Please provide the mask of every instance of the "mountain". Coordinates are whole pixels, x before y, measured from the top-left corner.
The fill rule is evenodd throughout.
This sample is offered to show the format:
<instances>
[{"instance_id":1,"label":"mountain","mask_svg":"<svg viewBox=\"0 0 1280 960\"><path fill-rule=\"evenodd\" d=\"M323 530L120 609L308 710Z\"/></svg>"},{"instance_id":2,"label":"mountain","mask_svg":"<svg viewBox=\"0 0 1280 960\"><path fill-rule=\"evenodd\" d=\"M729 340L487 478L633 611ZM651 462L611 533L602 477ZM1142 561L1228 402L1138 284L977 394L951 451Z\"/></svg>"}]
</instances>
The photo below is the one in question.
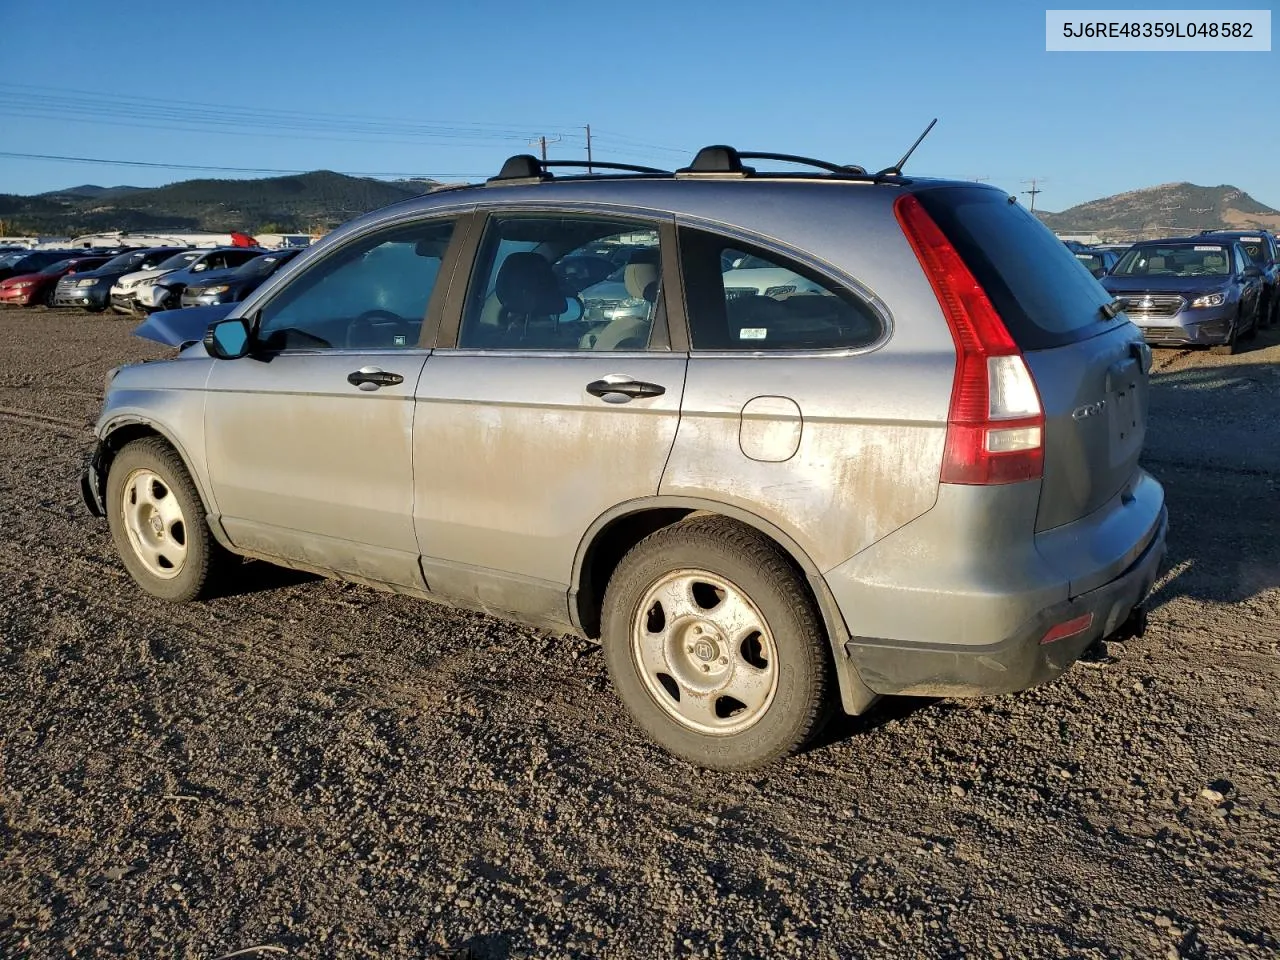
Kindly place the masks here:
<instances>
[{"instance_id":1,"label":"mountain","mask_svg":"<svg viewBox=\"0 0 1280 960\"><path fill-rule=\"evenodd\" d=\"M89 184L47 192L38 196L56 199L97 198L120 196L131 192L135 192L144 188L123 185L111 187L105 187Z\"/></svg>"},{"instance_id":2,"label":"mountain","mask_svg":"<svg viewBox=\"0 0 1280 960\"><path fill-rule=\"evenodd\" d=\"M1231 185L1208 187L1182 182L1145 188L1087 202L1057 213L1037 212L1043 222L1057 234L1093 234L1110 241L1125 241L1193 233L1207 229L1267 229L1280 232L1280 212L1255 200L1246 193Z\"/></svg>"},{"instance_id":3,"label":"mountain","mask_svg":"<svg viewBox=\"0 0 1280 960\"><path fill-rule=\"evenodd\" d=\"M240 180L207 179L183 181L156 188L81 186L34 196L0 194L0 232L15 235L27 233L68 235L113 230L207 230L211 231L290 232L329 228L370 210L429 192L440 184L426 179L389 182L348 176L328 171L317 171L293 176Z\"/></svg>"}]
</instances>

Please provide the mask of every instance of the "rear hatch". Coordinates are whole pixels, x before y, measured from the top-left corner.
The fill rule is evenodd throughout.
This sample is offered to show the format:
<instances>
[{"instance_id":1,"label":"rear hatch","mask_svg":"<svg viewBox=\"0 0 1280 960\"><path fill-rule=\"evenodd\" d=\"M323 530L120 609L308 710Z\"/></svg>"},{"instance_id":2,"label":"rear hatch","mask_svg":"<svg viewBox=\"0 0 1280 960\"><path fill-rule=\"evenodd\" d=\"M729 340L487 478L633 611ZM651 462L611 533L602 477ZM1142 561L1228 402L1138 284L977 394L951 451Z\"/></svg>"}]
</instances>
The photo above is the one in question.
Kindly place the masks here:
<instances>
[{"instance_id":1,"label":"rear hatch","mask_svg":"<svg viewBox=\"0 0 1280 960\"><path fill-rule=\"evenodd\" d=\"M1083 518L1107 503L1135 478L1145 436L1150 355L1139 332L1122 313L1111 319L1102 310L1113 298L1058 239L1031 214L999 191L981 187L956 186L922 190L916 196L978 279L1023 354L1036 382L1045 416L1044 473L1036 523L1037 533Z\"/></svg>"}]
</instances>

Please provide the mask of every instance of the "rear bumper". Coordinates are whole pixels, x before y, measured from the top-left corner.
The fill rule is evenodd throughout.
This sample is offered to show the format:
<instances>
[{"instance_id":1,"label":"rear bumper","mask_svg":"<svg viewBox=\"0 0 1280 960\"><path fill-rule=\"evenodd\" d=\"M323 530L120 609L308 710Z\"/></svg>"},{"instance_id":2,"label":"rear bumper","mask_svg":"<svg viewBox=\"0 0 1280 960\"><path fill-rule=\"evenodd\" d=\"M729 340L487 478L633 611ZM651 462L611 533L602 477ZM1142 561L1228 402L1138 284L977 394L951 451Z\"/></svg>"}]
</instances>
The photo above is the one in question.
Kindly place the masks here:
<instances>
[{"instance_id":1,"label":"rear bumper","mask_svg":"<svg viewBox=\"0 0 1280 960\"><path fill-rule=\"evenodd\" d=\"M1062 674L1094 643L1116 632L1149 594L1166 552L1167 512L1162 508L1156 533L1138 559L1118 577L1093 590L1044 609L1008 639L986 646L927 644L915 644L860 638L848 640L845 649L867 687L880 694L951 696L992 695L1020 691L1052 681ZM1067 638L1049 643L1040 642L1054 626L1091 615L1089 628Z\"/></svg>"},{"instance_id":2,"label":"rear bumper","mask_svg":"<svg viewBox=\"0 0 1280 960\"><path fill-rule=\"evenodd\" d=\"M1150 587L1165 551L1167 516L1163 487L1140 468L1123 488L1092 513L1069 524L1034 534L1042 487L1039 481L988 487L941 484L935 508L823 575L852 638L845 649L867 686L875 692L946 696L972 696L1010 692L1051 680L1073 662L1087 646L1116 627ZM1049 629L1087 614L1094 614L1084 631L1043 647L1039 643Z\"/></svg>"}]
</instances>

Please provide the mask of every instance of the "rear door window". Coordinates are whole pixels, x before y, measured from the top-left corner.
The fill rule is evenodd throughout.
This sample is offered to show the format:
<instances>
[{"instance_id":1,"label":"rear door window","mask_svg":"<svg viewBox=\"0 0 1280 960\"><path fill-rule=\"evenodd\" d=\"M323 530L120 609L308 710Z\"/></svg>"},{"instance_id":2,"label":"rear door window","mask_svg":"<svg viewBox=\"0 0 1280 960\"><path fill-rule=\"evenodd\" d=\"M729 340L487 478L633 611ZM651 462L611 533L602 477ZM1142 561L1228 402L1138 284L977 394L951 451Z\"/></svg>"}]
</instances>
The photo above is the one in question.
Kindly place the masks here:
<instances>
[{"instance_id":1,"label":"rear door window","mask_svg":"<svg viewBox=\"0 0 1280 960\"><path fill-rule=\"evenodd\" d=\"M956 248L985 291L1017 343L1023 350L1050 349L1111 330L1114 323L1106 321L1099 309L1112 298L1088 272L1080 268L1073 253L1033 215L998 191L979 187L947 187L917 192L917 199Z\"/></svg>"}]
</instances>

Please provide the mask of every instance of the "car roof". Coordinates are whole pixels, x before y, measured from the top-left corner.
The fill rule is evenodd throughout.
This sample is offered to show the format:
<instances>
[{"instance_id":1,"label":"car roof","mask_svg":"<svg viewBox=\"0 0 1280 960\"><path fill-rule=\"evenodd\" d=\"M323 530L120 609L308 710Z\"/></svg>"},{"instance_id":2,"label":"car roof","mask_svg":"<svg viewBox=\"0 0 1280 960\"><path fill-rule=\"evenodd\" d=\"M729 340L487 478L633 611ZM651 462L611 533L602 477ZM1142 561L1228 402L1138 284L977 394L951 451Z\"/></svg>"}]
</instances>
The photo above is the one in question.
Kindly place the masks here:
<instances>
[{"instance_id":1,"label":"car roof","mask_svg":"<svg viewBox=\"0 0 1280 960\"><path fill-rule=\"evenodd\" d=\"M1228 241L1232 243L1236 242L1235 238L1222 238L1217 235L1203 235L1192 237L1183 237L1136 241L1132 247L1159 245L1168 246L1201 244L1217 240L1219 245L1225 245Z\"/></svg>"},{"instance_id":2,"label":"car roof","mask_svg":"<svg viewBox=\"0 0 1280 960\"><path fill-rule=\"evenodd\" d=\"M794 231L810 234L838 229L834 213L844 205L832 205L833 193L859 204L887 204L906 193L946 186L992 191L1003 197L1008 193L986 183L910 177L886 179L770 174L747 178L651 176L557 178L549 181L467 185L437 191L400 201L358 217L334 230L311 248L326 248L372 226L439 213L500 208L523 208L532 213L542 206L564 211L577 206L616 209L618 216L678 217L736 226L768 237L784 231L802 245L805 240ZM761 203L765 192L787 202ZM744 204L744 190L753 198Z\"/></svg>"}]
</instances>

